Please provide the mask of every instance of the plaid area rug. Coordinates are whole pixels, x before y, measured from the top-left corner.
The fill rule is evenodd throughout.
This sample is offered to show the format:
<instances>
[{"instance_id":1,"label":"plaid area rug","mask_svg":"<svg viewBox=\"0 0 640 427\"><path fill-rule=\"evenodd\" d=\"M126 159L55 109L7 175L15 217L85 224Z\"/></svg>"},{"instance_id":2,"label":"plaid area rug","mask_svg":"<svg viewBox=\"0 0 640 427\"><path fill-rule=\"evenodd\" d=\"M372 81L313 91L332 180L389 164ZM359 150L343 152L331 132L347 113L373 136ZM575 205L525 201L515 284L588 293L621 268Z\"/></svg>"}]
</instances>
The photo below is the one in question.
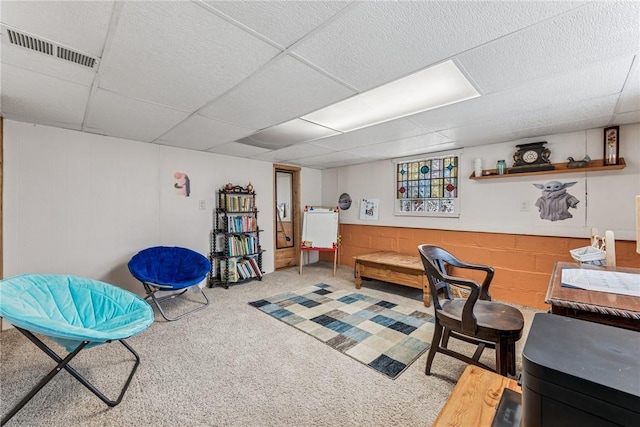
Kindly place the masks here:
<instances>
[{"instance_id":1,"label":"plaid area rug","mask_svg":"<svg viewBox=\"0 0 640 427\"><path fill-rule=\"evenodd\" d=\"M423 312L347 290L335 289L325 283L249 303L249 304L270 315L312 336L345 354L387 376L394 379L424 352L430 345L433 332L433 316Z\"/></svg>"}]
</instances>

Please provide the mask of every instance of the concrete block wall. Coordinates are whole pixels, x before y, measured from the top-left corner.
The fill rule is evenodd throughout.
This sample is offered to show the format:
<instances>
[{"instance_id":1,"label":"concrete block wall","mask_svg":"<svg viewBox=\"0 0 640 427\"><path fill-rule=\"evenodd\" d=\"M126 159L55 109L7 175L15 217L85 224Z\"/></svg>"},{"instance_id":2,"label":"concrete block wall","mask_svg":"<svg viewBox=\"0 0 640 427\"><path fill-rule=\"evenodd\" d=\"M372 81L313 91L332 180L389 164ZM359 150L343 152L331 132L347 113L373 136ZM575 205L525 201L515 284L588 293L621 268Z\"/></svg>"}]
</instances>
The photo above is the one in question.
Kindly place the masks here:
<instances>
[{"instance_id":1,"label":"concrete block wall","mask_svg":"<svg viewBox=\"0 0 640 427\"><path fill-rule=\"evenodd\" d=\"M341 246L339 264L354 267L354 256L382 250L417 255L417 245L425 243L435 244L444 248L463 261L489 265L495 269L495 274L490 290L494 299L542 309L550 308L544 302L552 270L556 261L573 261L568 250L588 245L590 239L462 231L349 224L340 224ZM616 244L617 266L640 267L640 255L636 251L635 242L618 240ZM320 254L323 260L331 254ZM477 280L481 278L470 276Z\"/></svg>"}]
</instances>

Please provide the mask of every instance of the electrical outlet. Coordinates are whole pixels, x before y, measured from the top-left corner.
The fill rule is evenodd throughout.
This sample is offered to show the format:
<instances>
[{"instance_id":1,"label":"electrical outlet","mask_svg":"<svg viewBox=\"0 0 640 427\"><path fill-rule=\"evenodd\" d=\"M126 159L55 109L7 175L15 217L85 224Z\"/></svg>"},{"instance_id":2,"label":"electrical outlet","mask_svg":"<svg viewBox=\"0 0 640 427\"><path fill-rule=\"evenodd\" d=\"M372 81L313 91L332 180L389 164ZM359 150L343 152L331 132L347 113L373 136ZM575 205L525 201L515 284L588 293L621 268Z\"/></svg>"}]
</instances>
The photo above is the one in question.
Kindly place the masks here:
<instances>
[{"instance_id":1,"label":"electrical outlet","mask_svg":"<svg viewBox=\"0 0 640 427\"><path fill-rule=\"evenodd\" d=\"M206 200L199 200L199 209L201 210L205 210L206 208Z\"/></svg>"},{"instance_id":2,"label":"electrical outlet","mask_svg":"<svg viewBox=\"0 0 640 427\"><path fill-rule=\"evenodd\" d=\"M528 200L521 200L520 203L520 211L523 212L528 212L530 208L530 204Z\"/></svg>"}]
</instances>

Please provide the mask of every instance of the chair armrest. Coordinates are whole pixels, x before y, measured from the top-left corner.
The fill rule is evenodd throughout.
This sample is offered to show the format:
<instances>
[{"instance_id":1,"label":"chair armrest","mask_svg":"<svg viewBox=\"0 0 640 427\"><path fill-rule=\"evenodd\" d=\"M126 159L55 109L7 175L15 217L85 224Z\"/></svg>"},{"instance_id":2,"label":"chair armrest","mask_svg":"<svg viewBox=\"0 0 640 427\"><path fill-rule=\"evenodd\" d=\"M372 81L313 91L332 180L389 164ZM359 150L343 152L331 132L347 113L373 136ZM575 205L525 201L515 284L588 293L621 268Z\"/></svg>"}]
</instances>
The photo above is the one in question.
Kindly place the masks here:
<instances>
[{"instance_id":1,"label":"chair armrest","mask_svg":"<svg viewBox=\"0 0 640 427\"><path fill-rule=\"evenodd\" d=\"M493 279L495 272L493 268L485 265L476 264L463 262L455 258L455 263L454 260L449 260L449 264L457 268L485 271L485 277L481 285L480 294L479 298L482 300L486 300L490 301L491 297L489 293L489 287Z\"/></svg>"},{"instance_id":2,"label":"chair armrest","mask_svg":"<svg viewBox=\"0 0 640 427\"><path fill-rule=\"evenodd\" d=\"M450 276L443 274L442 277L445 282L470 289L470 294L467 298L463 308L462 316L461 320L463 332L473 335L477 334L477 320L473 311L476 303L481 294L482 288L478 283L470 279L464 279Z\"/></svg>"}]
</instances>

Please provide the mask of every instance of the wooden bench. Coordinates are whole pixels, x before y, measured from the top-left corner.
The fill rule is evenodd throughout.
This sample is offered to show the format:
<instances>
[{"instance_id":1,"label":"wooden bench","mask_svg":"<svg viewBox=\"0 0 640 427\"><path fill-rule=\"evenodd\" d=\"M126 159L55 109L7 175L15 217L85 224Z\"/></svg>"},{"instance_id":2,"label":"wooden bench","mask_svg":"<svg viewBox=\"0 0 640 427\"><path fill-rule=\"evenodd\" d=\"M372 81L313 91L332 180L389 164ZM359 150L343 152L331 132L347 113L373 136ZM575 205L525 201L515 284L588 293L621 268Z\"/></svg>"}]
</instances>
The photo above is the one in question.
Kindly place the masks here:
<instances>
[{"instance_id":1,"label":"wooden bench","mask_svg":"<svg viewBox=\"0 0 640 427\"><path fill-rule=\"evenodd\" d=\"M420 257L392 252L377 252L375 253L355 256L355 282L357 290L361 288L363 278L369 278L378 280L407 286L423 290L423 301L425 306L430 306L430 294L428 282L424 273L424 268Z\"/></svg>"}]
</instances>

